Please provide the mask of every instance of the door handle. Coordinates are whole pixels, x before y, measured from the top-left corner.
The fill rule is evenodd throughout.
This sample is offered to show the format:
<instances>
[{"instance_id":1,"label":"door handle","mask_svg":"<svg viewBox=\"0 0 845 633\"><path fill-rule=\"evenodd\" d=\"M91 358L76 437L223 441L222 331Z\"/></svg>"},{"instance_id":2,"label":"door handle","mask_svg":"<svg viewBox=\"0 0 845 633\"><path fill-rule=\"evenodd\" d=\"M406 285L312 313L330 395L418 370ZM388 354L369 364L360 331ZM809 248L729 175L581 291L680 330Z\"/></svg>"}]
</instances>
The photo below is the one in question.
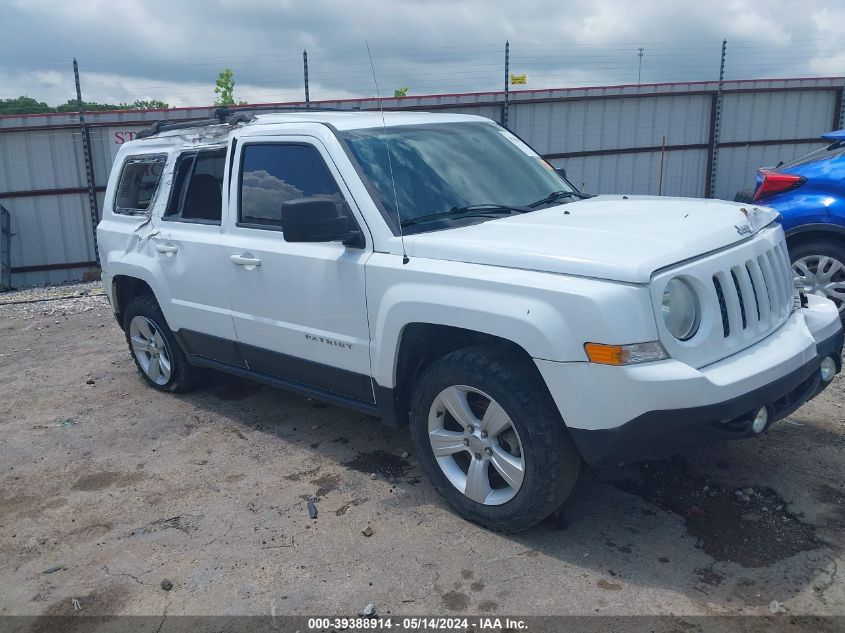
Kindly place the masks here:
<instances>
[{"instance_id":1,"label":"door handle","mask_svg":"<svg viewBox=\"0 0 845 633\"><path fill-rule=\"evenodd\" d=\"M246 255L231 255L230 258L234 264L246 267L257 267L261 265L261 260L254 257L250 257Z\"/></svg>"},{"instance_id":2,"label":"door handle","mask_svg":"<svg viewBox=\"0 0 845 633\"><path fill-rule=\"evenodd\" d=\"M178 250L178 246L173 244L165 243L156 243L155 246L156 250L160 253L169 254L175 254Z\"/></svg>"}]
</instances>

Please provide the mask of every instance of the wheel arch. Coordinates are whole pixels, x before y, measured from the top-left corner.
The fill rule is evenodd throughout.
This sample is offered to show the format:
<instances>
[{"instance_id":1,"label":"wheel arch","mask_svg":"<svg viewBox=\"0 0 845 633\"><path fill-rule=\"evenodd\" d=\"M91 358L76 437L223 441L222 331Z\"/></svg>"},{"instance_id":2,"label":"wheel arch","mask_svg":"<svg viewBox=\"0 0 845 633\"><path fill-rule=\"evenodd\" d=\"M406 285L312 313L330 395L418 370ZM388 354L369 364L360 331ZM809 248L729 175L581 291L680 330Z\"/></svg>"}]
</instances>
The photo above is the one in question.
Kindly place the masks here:
<instances>
[{"instance_id":1,"label":"wheel arch","mask_svg":"<svg viewBox=\"0 0 845 633\"><path fill-rule=\"evenodd\" d=\"M144 294L148 294L156 298L155 293L149 283L141 278L126 274L118 274L111 279L112 291L113 308L116 320L122 329L124 325L124 316L126 308L134 297Z\"/></svg>"},{"instance_id":2,"label":"wheel arch","mask_svg":"<svg viewBox=\"0 0 845 633\"><path fill-rule=\"evenodd\" d=\"M540 384L548 391L547 386L528 351L521 345L507 338L476 330L438 323L422 322L410 322L402 328L396 347L392 386L383 388L376 380L377 397L384 421L401 426L407 425L410 399L413 386L418 378L432 363L452 352L470 347L485 346L499 350L503 354L525 362L530 366Z\"/></svg>"},{"instance_id":3,"label":"wheel arch","mask_svg":"<svg viewBox=\"0 0 845 633\"><path fill-rule=\"evenodd\" d=\"M796 227L786 232L787 248L793 248L796 246L814 240L819 239L832 240L845 248L845 227L834 224L820 223L815 223L811 224L807 224Z\"/></svg>"}]
</instances>

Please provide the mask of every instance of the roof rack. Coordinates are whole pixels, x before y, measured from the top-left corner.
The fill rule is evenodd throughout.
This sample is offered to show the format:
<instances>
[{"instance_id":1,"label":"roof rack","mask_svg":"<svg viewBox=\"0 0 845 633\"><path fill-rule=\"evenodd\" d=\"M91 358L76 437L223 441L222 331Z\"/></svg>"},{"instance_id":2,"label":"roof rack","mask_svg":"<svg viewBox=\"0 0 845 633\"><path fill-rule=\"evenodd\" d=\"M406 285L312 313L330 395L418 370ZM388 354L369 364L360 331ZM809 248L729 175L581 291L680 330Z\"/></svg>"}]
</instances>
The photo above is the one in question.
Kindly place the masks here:
<instances>
[{"instance_id":1,"label":"roof rack","mask_svg":"<svg viewBox=\"0 0 845 633\"><path fill-rule=\"evenodd\" d=\"M167 131L223 124L225 122L215 119L194 120L178 122L169 122L166 120L161 120L152 125L151 127L138 132L135 138L140 139L151 137L162 132Z\"/></svg>"},{"instance_id":2,"label":"roof rack","mask_svg":"<svg viewBox=\"0 0 845 633\"><path fill-rule=\"evenodd\" d=\"M214 112L213 118L178 122L170 122L166 120L160 120L147 129L140 131L135 137L139 139L147 138L165 131L220 125L235 125L251 121L255 118L247 113L254 112L315 112L338 111L359 111L360 107L350 108L313 107L307 106L242 105L244 106L228 106L217 108Z\"/></svg>"},{"instance_id":3,"label":"roof rack","mask_svg":"<svg viewBox=\"0 0 845 633\"><path fill-rule=\"evenodd\" d=\"M225 106L215 110L215 117L224 118L231 114L239 112L316 112L359 111L360 107L349 108L331 107L317 107L301 105L294 105L290 106L284 105L234 105L232 106Z\"/></svg>"}]
</instances>

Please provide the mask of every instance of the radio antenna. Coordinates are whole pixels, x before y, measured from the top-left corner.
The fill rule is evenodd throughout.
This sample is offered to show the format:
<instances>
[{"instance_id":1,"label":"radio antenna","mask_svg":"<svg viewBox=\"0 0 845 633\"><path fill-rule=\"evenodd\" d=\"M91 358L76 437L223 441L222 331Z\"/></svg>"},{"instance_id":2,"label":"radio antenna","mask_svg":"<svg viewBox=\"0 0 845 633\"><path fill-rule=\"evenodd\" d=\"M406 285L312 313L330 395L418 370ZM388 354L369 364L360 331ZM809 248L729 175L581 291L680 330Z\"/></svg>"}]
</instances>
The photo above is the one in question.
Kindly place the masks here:
<instances>
[{"instance_id":1,"label":"radio antenna","mask_svg":"<svg viewBox=\"0 0 845 633\"><path fill-rule=\"evenodd\" d=\"M399 211L399 206L396 186L388 138L388 134L381 97L371 52L368 41L365 40L368 55L375 86L378 104L383 126L384 141L386 150L396 212L403 257L403 264L407 264L409 260L405 247L401 215Z\"/></svg>"}]
</instances>

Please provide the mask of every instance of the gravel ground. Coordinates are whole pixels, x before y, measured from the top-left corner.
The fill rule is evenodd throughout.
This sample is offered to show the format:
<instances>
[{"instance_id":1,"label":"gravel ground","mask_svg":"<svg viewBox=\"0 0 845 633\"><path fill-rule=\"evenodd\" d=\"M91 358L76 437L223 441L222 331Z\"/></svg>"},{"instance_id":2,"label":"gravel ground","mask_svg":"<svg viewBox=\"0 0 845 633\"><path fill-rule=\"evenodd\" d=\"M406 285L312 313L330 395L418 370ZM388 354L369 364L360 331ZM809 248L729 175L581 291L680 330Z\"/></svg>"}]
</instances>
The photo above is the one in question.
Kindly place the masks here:
<instances>
[{"instance_id":1,"label":"gravel ground","mask_svg":"<svg viewBox=\"0 0 845 633\"><path fill-rule=\"evenodd\" d=\"M563 511L531 531L507 537L482 530L452 514L424 478L404 431L386 428L372 418L241 380L215 374L201 390L176 397L149 390L136 374L123 339L97 284L31 289L0 296L0 614L71 614L76 603L85 614L356 614L372 602L380 614L713 614L845 615L845 590L842 581L845 541L845 426L841 380L762 438L705 447L668 460L618 469L587 471ZM313 500L318 518L309 518L308 500Z\"/></svg>"},{"instance_id":2,"label":"gravel ground","mask_svg":"<svg viewBox=\"0 0 845 633\"><path fill-rule=\"evenodd\" d=\"M100 282L30 287L10 292L0 293L0 307L3 317L14 319L30 319L36 316L65 316L95 309L108 309L108 304Z\"/></svg>"}]
</instances>

